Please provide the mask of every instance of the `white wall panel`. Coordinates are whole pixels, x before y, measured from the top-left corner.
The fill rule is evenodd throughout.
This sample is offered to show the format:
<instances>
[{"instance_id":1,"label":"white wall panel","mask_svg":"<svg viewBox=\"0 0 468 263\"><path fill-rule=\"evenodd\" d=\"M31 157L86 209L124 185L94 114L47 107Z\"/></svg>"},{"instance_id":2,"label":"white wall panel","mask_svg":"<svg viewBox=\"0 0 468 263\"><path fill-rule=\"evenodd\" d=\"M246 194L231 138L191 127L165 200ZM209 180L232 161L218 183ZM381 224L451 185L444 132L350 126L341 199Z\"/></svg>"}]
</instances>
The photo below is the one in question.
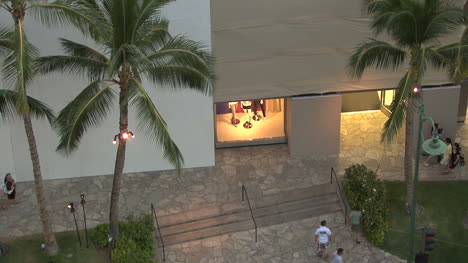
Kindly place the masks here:
<instances>
[{"instance_id":1,"label":"white wall panel","mask_svg":"<svg viewBox=\"0 0 468 263\"><path fill-rule=\"evenodd\" d=\"M172 136L182 151L185 161L185 167L214 166L213 110L211 97L190 91L173 91L165 87L149 87L150 93L158 108L168 124ZM58 138L45 121L34 121L34 125L41 161L43 175L45 179L65 178L111 174L113 173L116 148L112 143L113 136L118 132L118 114L116 104L113 111L101 126L89 129L78 150L69 157L62 156L55 152ZM195 40L204 42L207 46L211 46L210 11L210 0L179 0L169 4L163 11L164 15L171 20L170 28L171 34L184 34ZM31 164L27 142L22 121L17 121L11 124L0 127L0 146L2 150L0 154L0 176L9 171L14 173L18 181L33 181ZM86 84L86 80L55 74L38 78L30 88L29 94L49 104L57 112L79 93ZM130 140L127 147L127 157L125 172L150 171L172 169L171 165L163 158L161 152L154 143L150 142L137 132L135 140ZM28 17L25 21L25 29L30 40L39 48L42 55L61 54L57 40L58 36L76 41L87 41L78 33L70 29L46 29ZM130 111L129 129L135 131L137 122L134 112ZM0 19L2 25L11 24L11 17L2 12Z\"/></svg>"}]
</instances>

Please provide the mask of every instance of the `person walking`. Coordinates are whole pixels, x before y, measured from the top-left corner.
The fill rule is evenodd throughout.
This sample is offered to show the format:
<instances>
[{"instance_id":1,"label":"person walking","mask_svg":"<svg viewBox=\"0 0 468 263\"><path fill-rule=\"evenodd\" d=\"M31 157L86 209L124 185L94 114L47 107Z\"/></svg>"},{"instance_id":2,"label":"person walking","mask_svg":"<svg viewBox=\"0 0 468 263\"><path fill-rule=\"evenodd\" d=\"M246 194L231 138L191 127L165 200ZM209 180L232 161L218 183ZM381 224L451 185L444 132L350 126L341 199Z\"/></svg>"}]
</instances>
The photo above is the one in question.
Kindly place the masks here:
<instances>
[{"instance_id":1,"label":"person walking","mask_svg":"<svg viewBox=\"0 0 468 263\"><path fill-rule=\"evenodd\" d=\"M450 161L452 157L452 150L453 152L452 142L450 138L446 138L445 141L447 147L444 153L443 152L443 157L439 164L443 165L446 169L445 170L446 174L447 172L448 174L449 170Z\"/></svg>"},{"instance_id":2,"label":"person walking","mask_svg":"<svg viewBox=\"0 0 468 263\"><path fill-rule=\"evenodd\" d=\"M321 221L320 226L315 232L315 238L317 245L317 254L320 258L322 256L327 257L326 251L328 244L329 241L331 241L331 237L332 233L328 227L326 227L326 220L322 220L324 221Z\"/></svg>"},{"instance_id":3,"label":"person walking","mask_svg":"<svg viewBox=\"0 0 468 263\"><path fill-rule=\"evenodd\" d=\"M331 263L343 263L342 254L343 256L344 250L343 248L338 248L333 254L332 260Z\"/></svg>"},{"instance_id":4,"label":"person walking","mask_svg":"<svg viewBox=\"0 0 468 263\"><path fill-rule=\"evenodd\" d=\"M449 167L450 172L452 172L454 173L454 177L457 178L459 174L459 169L456 168L463 166L464 166L464 156L461 150L461 147L459 143L454 143L454 145L451 160Z\"/></svg>"},{"instance_id":5,"label":"person walking","mask_svg":"<svg viewBox=\"0 0 468 263\"><path fill-rule=\"evenodd\" d=\"M16 199L16 183L11 174L12 173L7 173L4 179L4 183L2 187L5 194L6 193L7 194L7 198L8 198L4 203L2 207L4 209L6 209L11 203L13 204L17 204L18 202Z\"/></svg>"},{"instance_id":6,"label":"person walking","mask_svg":"<svg viewBox=\"0 0 468 263\"><path fill-rule=\"evenodd\" d=\"M354 239L357 244L360 244L359 235L359 234L361 230L361 222L362 212L353 210L350 214L351 222L351 229L354 235Z\"/></svg>"}]
</instances>

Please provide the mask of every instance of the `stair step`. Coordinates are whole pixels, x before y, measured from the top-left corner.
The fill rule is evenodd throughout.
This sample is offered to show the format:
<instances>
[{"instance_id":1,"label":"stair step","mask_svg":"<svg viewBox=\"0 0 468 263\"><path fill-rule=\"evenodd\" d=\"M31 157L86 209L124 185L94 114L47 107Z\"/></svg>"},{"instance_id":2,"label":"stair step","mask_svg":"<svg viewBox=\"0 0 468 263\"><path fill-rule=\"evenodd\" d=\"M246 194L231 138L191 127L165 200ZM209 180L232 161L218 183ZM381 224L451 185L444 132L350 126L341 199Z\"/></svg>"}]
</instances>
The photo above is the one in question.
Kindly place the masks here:
<instances>
[{"instance_id":1,"label":"stair step","mask_svg":"<svg viewBox=\"0 0 468 263\"><path fill-rule=\"evenodd\" d=\"M236 203L231 203L220 206L212 206L178 213L165 216L159 216L158 218L159 224L161 228L165 227L199 220L208 219L221 214L233 214L239 212L244 212L246 206L240 202L234 202ZM260 197L255 200L250 200L253 209L291 201L326 195L333 195L336 191L333 185L328 185L328 184L321 187L316 186L273 194Z\"/></svg>"},{"instance_id":2,"label":"stair step","mask_svg":"<svg viewBox=\"0 0 468 263\"><path fill-rule=\"evenodd\" d=\"M254 199L251 199L251 203L253 207L258 207L271 205L273 204L284 203L288 201L303 199L331 194L335 194L336 190L335 185L325 184L327 185L316 186L305 188L287 191L282 192L275 194L258 197ZM248 194L248 188L247 191Z\"/></svg>"},{"instance_id":3,"label":"stair step","mask_svg":"<svg viewBox=\"0 0 468 263\"><path fill-rule=\"evenodd\" d=\"M184 232L196 230L214 226L222 225L245 220L251 220L250 210L248 208L246 203L246 206L241 210L230 211L230 213L218 215L211 217L163 226L160 229L163 236ZM273 215L295 210L306 209L313 209L317 206L325 204L338 202L336 194L326 195L327 196L317 197L315 196L309 199L296 200L278 204L253 209L254 218L265 216Z\"/></svg>"},{"instance_id":4,"label":"stair step","mask_svg":"<svg viewBox=\"0 0 468 263\"><path fill-rule=\"evenodd\" d=\"M197 230L167 236L163 236L165 246L173 245L192 241L204 239L217 236L235 232L239 232L254 229L254 224L252 220L244 220L246 221L234 222L226 225L218 226Z\"/></svg>"},{"instance_id":5,"label":"stair step","mask_svg":"<svg viewBox=\"0 0 468 263\"><path fill-rule=\"evenodd\" d=\"M165 216L159 217L160 231L164 242L166 246L208 238L231 233L245 231L254 229L254 223L251 217L251 213L247 202L237 202L235 203L230 203L219 206L212 206ZM282 192L275 194L256 197L250 200L252 207L252 212L258 227L264 227L309 218L341 211L340 201L336 193L336 185L325 184L316 186Z\"/></svg>"},{"instance_id":6,"label":"stair step","mask_svg":"<svg viewBox=\"0 0 468 263\"><path fill-rule=\"evenodd\" d=\"M311 209L303 209L285 213L278 214L273 216L261 217L256 219L258 227L265 227L288 222L295 221L318 216L335 213L341 211L341 208L338 202L334 202L336 203L328 204L324 205L317 208Z\"/></svg>"},{"instance_id":7,"label":"stair step","mask_svg":"<svg viewBox=\"0 0 468 263\"><path fill-rule=\"evenodd\" d=\"M246 231L255 229L254 223L250 217L246 220L236 222L232 222L228 224L215 226L207 228L164 236L163 239L166 246L199 240L236 232ZM341 211L340 205L336 202L331 205L330 204L314 209L304 209L288 213L284 213L271 216L264 216L256 219L257 227L265 227L277 224L294 221L336 212Z\"/></svg>"}]
</instances>

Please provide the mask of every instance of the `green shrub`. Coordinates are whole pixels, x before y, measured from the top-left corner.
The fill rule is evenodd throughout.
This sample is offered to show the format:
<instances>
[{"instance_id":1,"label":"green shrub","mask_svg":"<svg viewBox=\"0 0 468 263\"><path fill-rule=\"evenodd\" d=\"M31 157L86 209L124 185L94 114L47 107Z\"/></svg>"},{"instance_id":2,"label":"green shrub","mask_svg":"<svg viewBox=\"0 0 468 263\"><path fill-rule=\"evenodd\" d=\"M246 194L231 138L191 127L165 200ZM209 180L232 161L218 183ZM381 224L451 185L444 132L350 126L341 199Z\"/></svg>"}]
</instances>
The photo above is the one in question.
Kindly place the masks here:
<instances>
[{"instance_id":1,"label":"green shrub","mask_svg":"<svg viewBox=\"0 0 468 263\"><path fill-rule=\"evenodd\" d=\"M373 171L369 170L364 164L356 164L345 169L345 175L343 185L344 192L353 210L357 210L362 211L363 214L361 223L363 232L369 242L374 245L380 247L383 245L384 237L388 227L389 216L385 203L385 191L383 183L377 179L377 174Z\"/></svg>"},{"instance_id":2,"label":"green shrub","mask_svg":"<svg viewBox=\"0 0 468 263\"><path fill-rule=\"evenodd\" d=\"M109 224L100 224L98 225L90 231L90 238L94 241L100 246L103 247L107 247L108 245L108 238L109 228Z\"/></svg>"},{"instance_id":3,"label":"green shrub","mask_svg":"<svg viewBox=\"0 0 468 263\"><path fill-rule=\"evenodd\" d=\"M137 217L133 216L129 216L126 221L119 222L119 238L112 252L112 263L157 263L154 259L154 248L153 234L154 230L153 219L152 215L142 215ZM90 237L98 244L104 247L108 247L108 242L109 224L100 224L91 230Z\"/></svg>"}]
</instances>

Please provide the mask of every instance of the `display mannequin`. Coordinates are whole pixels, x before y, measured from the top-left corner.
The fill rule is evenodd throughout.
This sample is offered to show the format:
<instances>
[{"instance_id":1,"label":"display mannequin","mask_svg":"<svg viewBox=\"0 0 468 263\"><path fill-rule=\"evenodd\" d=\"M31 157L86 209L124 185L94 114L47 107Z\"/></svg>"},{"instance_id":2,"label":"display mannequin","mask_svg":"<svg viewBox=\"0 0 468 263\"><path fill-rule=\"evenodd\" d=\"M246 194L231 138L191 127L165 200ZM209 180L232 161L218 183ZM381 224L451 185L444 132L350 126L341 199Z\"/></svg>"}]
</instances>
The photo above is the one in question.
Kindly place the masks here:
<instances>
[{"instance_id":1,"label":"display mannequin","mask_svg":"<svg viewBox=\"0 0 468 263\"><path fill-rule=\"evenodd\" d=\"M248 119L243 125L244 128L248 129L252 128L251 117L250 113L251 111L252 105L252 101L241 101L241 105L243 109L245 115L246 112L248 116Z\"/></svg>"},{"instance_id":2,"label":"display mannequin","mask_svg":"<svg viewBox=\"0 0 468 263\"><path fill-rule=\"evenodd\" d=\"M238 103L239 102L229 102L229 107L232 114L231 120L231 124L237 127L237 123L238 125L240 122L240 120L236 118L236 114Z\"/></svg>"},{"instance_id":3,"label":"display mannequin","mask_svg":"<svg viewBox=\"0 0 468 263\"><path fill-rule=\"evenodd\" d=\"M258 114L257 116L257 111L258 105L260 105L262 112L263 117L266 118L265 105L264 101L262 100L254 100L253 103L253 108L254 116L252 117L255 121L259 121L261 118Z\"/></svg>"}]
</instances>

